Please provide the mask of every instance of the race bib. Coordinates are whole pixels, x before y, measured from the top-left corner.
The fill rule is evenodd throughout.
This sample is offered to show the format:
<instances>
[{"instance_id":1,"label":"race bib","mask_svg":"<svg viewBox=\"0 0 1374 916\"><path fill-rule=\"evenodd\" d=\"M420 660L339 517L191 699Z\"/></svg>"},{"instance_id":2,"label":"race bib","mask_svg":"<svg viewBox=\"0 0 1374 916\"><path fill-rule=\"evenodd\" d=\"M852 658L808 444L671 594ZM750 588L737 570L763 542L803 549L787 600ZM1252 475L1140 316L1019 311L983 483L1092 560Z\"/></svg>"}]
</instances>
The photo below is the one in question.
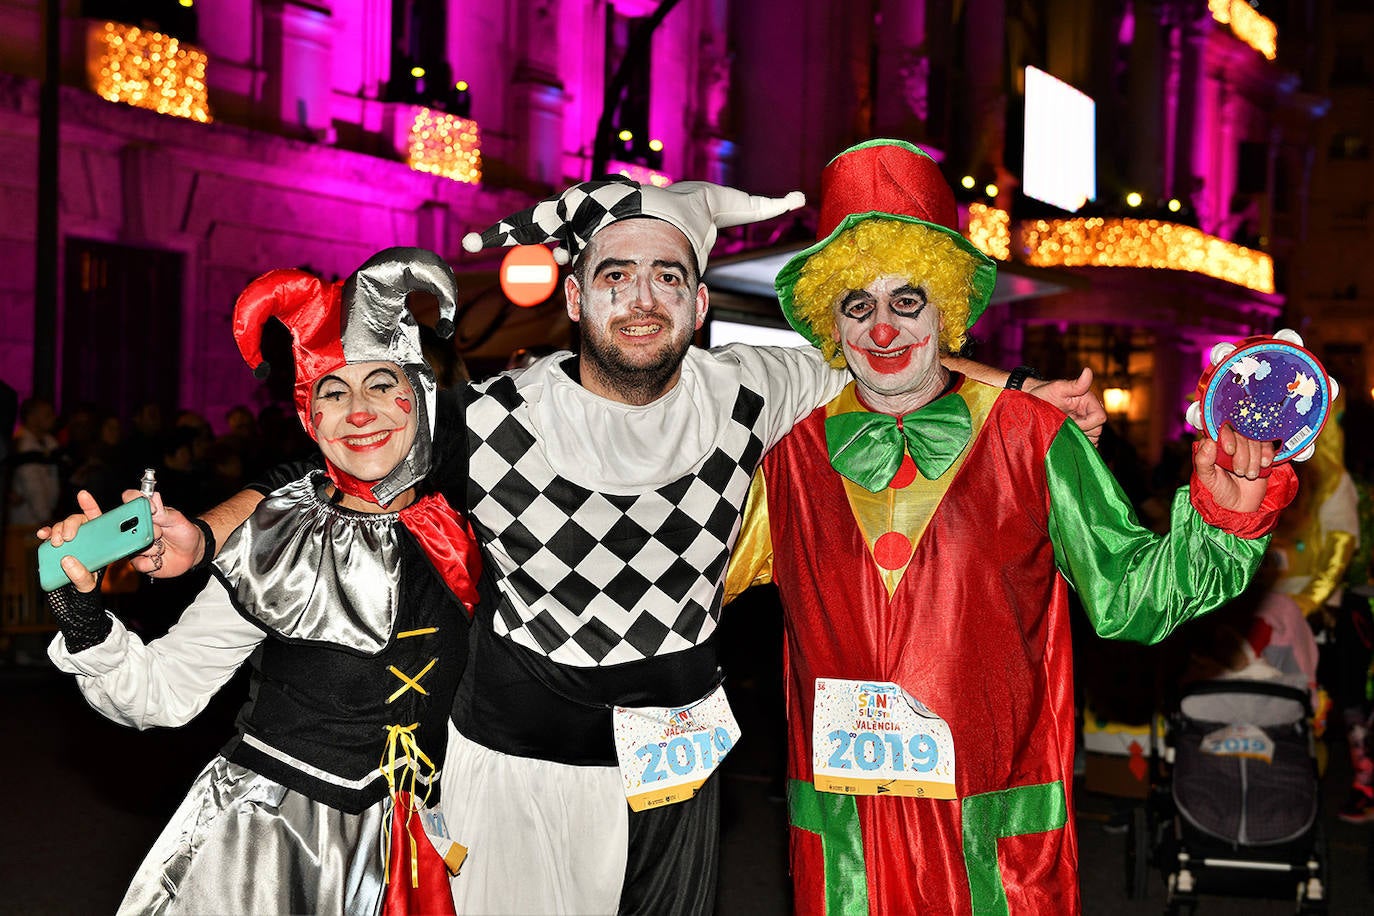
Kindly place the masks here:
<instances>
[{"instance_id":1,"label":"race bib","mask_svg":"<svg viewBox=\"0 0 1374 916\"><path fill-rule=\"evenodd\" d=\"M1208 754L1227 757L1240 757L1260 760L1271 764L1274 752L1274 743L1262 729L1254 725L1244 724L1226 726L1207 734L1201 741L1201 750Z\"/></svg>"},{"instance_id":2,"label":"race bib","mask_svg":"<svg viewBox=\"0 0 1374 916\"><path fill-rule=\"evenodd\" d=\"M615 707L613 720L618 759L626 796L632 810L640 811L690 799L722 761L741 734L721 685L705 698L687 707Z\"/></svg>"},{"instance_id":3,"label":"race bib","mask_svg":"<svg viewBox=\"0 0 1374 916\"><path fill-rule=\"evenodd\" d=\"M444 815L440 809L424 806L418 810L424 832L445 864L451 876L457 875L468 854L468 848L450 838Z\"/></svg>"},{"instance_id":4,"label":"race bib","mask_svg":"<svg viewBox=\"0 0 1374 916\"><path fill-rule=\"evenodd\" d=\"M892 795L946 799L956 798L954 745L949 727L939 716L894 683L816 678L812 738L814 783L818 791L852 795Z\"/></svg>"}]
</instances>

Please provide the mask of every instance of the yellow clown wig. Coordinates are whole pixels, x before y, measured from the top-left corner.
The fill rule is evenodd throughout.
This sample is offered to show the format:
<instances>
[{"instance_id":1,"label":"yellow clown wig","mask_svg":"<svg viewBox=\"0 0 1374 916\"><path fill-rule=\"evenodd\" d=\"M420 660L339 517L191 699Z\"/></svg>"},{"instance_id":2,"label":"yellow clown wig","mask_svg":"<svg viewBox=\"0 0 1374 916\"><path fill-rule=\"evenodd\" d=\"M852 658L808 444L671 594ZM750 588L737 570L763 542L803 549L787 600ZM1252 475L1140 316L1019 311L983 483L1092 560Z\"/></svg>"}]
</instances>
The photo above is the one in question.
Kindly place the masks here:
<instances>
[{"instance_id":1,"label":"yellow clown wig","mask_svg":"<svg viewBox=\"0 0 1374 916\"><path fill-rule=\"evenodd\" d=\"M813 329L824 357L832 366L841 367L846 363L840 346L833 338L835 306L848 291L864 289L880 277L899 276L925 291L929 302L939 309L943 320L939 343L943 352L956 353L965 346L975 270L980 263L945 232L921 223L875 218L861 221L837 234L824 248L810 256L801 270L793 292L793 313Z\"/></svg>"}]
</instances>

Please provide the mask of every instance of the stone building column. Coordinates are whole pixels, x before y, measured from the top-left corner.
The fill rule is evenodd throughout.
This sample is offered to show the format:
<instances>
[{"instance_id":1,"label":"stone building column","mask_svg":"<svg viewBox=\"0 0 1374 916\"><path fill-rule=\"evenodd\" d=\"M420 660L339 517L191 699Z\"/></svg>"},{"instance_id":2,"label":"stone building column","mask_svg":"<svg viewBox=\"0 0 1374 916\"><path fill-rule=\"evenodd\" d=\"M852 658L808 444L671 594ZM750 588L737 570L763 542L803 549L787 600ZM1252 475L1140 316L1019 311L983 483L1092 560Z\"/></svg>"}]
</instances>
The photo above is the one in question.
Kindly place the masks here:
<instances>
[{"instance_id":1,"label":"stone building column","mask_svg":"<svg viewBox=\"0 0 1374 916\"><path fill-rule=\"evenodd\" d=\"M695 62L697 91L695 143L689 160L694 164L694 175L720 184L731 184L734 170L735 145L731 126L730 100L732 93L731 74L733 59L729 46L729 4L723 0L706 0L701 6L697 58Z\"/></svg>"},{"instance_id":2,"label":"stone building column","mask_svg":"<svg viewBox=\"0 0 1374 916\"><path fill-rule=\"evenodd\" d=\"M1164 55L1164 43L1160 18L1161 12L1159 0L1133 0L1134 34L1130 52L1130 71L1128 95L1129 119L1132 141L1130 145L1126 176L1131 185L1149 201L1159 198L1163 190L1163 121L1162 62Z\"/></svg>"},{"instance_id":3,"label":"stone building column","mask_svg":"<svg viewBox=\"0 0 1374 916\"><path fill-rule=\"evenodd\" d=\"M511 149L516 166L528 177L542 184L555 185L562 182L563 115L564 85L560 77L558 5L551 0L536 0L521 5L515 41L518 57L513 73L510 99L512 112L511 129L516 140ZM567 15L584 15L579 3L577 11L569 10Z\"/></svg>"},{"instance_id":4,"label":"stone building column","mask_svg":"<svg viewBox=\"0 0 1374 916\"><path fill-rule=\"evenodd\" d=\"M332 65L334 25L329 4L308 4L287 0L280 0L263 6L265 101L267 112L284 125L293 125L326 138L332 134Z\"/></svg>"},{"instance_id":5,"label":"stone building column","mask_svg":"<svg viewBox=\"0 0 1374 916\"><path fill-rule=\"evenodd\" d=\"M963 14L964 86L963 106L966 136L971 140L969 167L977 169L990 167L999 186L1008 194L1010 174L1004 164L1006 119L1006 52L1005 3L1001 0L967 0ZM1006 208L1006 202L1000 200L998 205Z\"/></svg>"},{"instance_id":6,"label":"stone building column","mask_svg":"<svg viewBox=\"0 0 1374 916\"><path fill-rule=\"evenodd\" d=\"M874 93L873 132L876 136L897 137L920 140L925 138L928 103L929 60L926 47L926 3L922 0L879 0L874 27L876 49Z\"/></svg>"}]
</instances>

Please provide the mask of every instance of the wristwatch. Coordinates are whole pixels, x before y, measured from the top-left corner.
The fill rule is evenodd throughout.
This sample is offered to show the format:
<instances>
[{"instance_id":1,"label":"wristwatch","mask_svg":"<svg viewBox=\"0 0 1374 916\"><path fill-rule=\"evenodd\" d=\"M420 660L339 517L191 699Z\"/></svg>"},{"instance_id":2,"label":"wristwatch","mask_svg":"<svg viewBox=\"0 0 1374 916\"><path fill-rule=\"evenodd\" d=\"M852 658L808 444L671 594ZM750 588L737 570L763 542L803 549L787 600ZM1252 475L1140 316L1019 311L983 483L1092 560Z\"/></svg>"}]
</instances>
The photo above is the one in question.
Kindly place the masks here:
<instances>
[{"instance_id":1,"label":"wristwatch","mask_svg":"<svg viewBox=\"0 0 1374 916\"><path fill-rule=\"evenodd\" d=\"M1010 371L1009 376L1004 387L1009 390L1021 390L1024 383L1027 378L1031 378L1039 380L1043 378L1036 369L1031 367L1022 365L1016 367Z\"/></svg>"}]
</instances>

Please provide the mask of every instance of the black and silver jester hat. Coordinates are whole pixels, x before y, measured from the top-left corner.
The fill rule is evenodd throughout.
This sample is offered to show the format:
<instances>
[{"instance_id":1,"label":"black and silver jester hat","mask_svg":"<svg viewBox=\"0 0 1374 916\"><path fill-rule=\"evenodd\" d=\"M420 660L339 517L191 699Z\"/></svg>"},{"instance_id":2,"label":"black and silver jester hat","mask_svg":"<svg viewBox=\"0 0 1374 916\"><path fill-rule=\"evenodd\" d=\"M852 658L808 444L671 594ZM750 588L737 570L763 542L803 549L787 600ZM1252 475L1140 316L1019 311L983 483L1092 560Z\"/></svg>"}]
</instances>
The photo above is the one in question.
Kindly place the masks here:
<instances>
[{"instance_id":1,"label":"black and silver jester hat","mask_svg":"<svg viewBox=\"0 0 1374 916\"><path fill-rule=\"evenodd\" d=\"M264 322L275 316L292 334L296 379L295 402L304 429L315 437L308 410L315 380L341 365L377 361L398 363L417 394L416 440L409 455L385 478L371 487L375 500L383 506L424 477L430 468L436 392L435 378L422 353L418 325L406 302L409 291L422 289L438 297L440 315L435 329L443 338L453 335L458 283L447 263L436 253L419 247L393 247L374 254L343 283L326 284L302 270L274 270L257 278L238 296L233 317L234 334L244 359L259 377L266 377L268 367L260 349Z\"/></svg>"},{"instance_id":2,"label":"black and silver jester hat","mask_svg":"<svg viewBox=\"0 0 1374 916\"><path fill-rule=\"evenodd\" d=\"M388 476L371 486L378 504L387 505L399 494L422 480L430 470L436 405L436 383L434 374L423 354L417 322L406 301L410 291L428 291L439 300L439 316L434 331L445 339L453 335L458 291L456 278L447 262L433 251L416 247L392 247L374 254L345 281L342 290L343 321L342 343L347 362L390 361L399 364L419 394L416 441L410 452Z\"/></svg>"},{"instance_id":3,"label":"black and silver jester hat","mask_svg":"<svg viewBox=\"0 0 1374 916\"><path fill-rule=\"evenodd\" d=\"M483 249L527 244L558 243L553 253L558 263L567 263L578 255L596 232L619 220L640 217L659 218L671 224L686 235L695 253L699 272L704 271L719 229L766 220L803 206L806 197L798 190L779 198L750 195L737 189L702 181L682 181L663 187L641 184L620 175L603 179L582 182L502 220L480 233L470 233L463 238L463 248L474 253Z\"/></svg>"}]
</instances>

